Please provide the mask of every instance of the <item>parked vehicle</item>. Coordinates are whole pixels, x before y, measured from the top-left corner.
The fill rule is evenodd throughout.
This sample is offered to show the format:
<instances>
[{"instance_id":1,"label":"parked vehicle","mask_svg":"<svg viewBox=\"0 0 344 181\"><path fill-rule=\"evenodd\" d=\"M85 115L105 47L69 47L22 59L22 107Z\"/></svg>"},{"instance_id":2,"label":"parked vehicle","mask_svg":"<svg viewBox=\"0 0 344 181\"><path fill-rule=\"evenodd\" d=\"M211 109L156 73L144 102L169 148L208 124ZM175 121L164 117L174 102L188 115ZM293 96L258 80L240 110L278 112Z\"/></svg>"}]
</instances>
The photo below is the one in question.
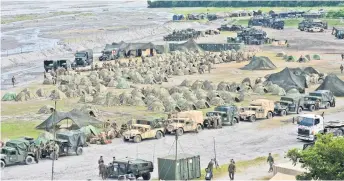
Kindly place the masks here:
<instances>
[{"instance_id":1,"label":"parked vehicle","mask_svg":"<svg viewBox=\"0 0 344 181\"><path fill-rule=\"evenodd\" d=\"M318 101L320 105L319 108L323 108L327 109L331 107L335 107L335 98L332 92L328 90L317 90L319 91L310 92L308 96L305 96L304 101L304 107L306 108L310 111L314 111L316 102Z\"/></svg>"},{"instance_id":2,"label":"parked vehicle","mask_svg":"<svg viewBox=\"0 0 344 181\"><path fill-rule=\"evenodd\" d=\"M266 118L268 119L272 118L274 110L274 102L270 100L264 99L259 99L252 101L249 106L240 108L239 114L240 120L247 120L251 122L255 122L257 118L258 119Z\"/></svg>"},{"instance_id":3,"label":"parked vehicle","mask_svg":"<svg viewBox=\"0 0 344 181\"><path fill-rule=\"evenodd\" d=\"M91 65L93 62L93 50L89 49L87 50L79 51L75 53L75 63L74 61L73 66L77 67L80 66L84 66Z\"/></svg>"},{"instance_id":4,"label":"parked vehicle","mask_svg":"<svg viewBox=\"0 0 344 181\"><path fill-rule=\"evenodd\" d=\"M203 121L204 121L203 117L203 113L200 111L186 111L184 112L180 112L172 115L172 117L167 121L171 122L167 125L166 132L166 133L170 134L175 133L179 136L183 135L184 131L185 132L195 131L197 133L201 131L204 127L203 126Z\"/></svg>"},{"instance_id":5,"label":"parked vehicle","mask_svg":"<svg viewBox=\"0 0 344 181\"><path fill-rule=\"evenodd\" d=\"M286 116L286 115L294 113L298 114L302 112L304 108L304 95L288 95L286 96L282 96L279 101L275 103L274 114L282 116Z\"/></svg>"},{"instance_id":6,"label":"parked vehicle","mask_svg":"<svg viewBox=\"0 0 344 181\"><path fill-rule=\"evenodd\" d=\"M165 136L165 130L164 125L160 124L159 124L157 120L137 120L136 119L135 124L130 124L129 129L123 133L123 140L126 141L133 141L136 143L140 142L144 139L148 139L153 138L159 139Z\"/></svg>"},{"instance_id":7,"label":"parked vehicle","mask_svg":"<svg viewBox=\"0 0 344 181\"><path fill-rule=\"evenodd\" d=\"M126 177L124 178L136 179L142 176L143 180L150 180L151 176L151 172L155 171L154 170L154 166L152 162L141 159L136 159L127 158L123 159L117 159L113 162L108 165L107 168L107 176L108 178L112 178L120 180L122 180L121 178Z\"/></svg>"},{"instance_id":8,"label":"parked vehicle","mask_svg":"<svg viewBox=\"0 0 344 181\"><path fill-rule=\"evenodd\" d=\"M214 111L224 112L222 121L223 125L234 125L235 123L239 123L239 115L237 106L233 105L222 105L214 108Z\"/></svg>"}]
</instances>

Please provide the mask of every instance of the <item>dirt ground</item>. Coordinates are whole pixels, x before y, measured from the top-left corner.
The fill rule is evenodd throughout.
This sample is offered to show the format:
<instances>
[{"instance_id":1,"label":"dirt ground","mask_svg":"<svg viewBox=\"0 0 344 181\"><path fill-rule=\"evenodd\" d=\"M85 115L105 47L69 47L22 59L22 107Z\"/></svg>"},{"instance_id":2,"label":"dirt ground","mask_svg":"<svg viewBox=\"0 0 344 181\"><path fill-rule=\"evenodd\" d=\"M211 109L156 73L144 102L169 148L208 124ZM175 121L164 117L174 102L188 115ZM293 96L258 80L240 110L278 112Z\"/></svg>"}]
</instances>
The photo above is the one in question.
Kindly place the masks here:
<instances>
[{"instance_id":1,"label":"dirt ground","mask_svg":"<svg viewBox=\"0 0 344 181\"><path fill-rule=\"evenodd\" d=\"M145 1L132 1L116 2L100 2L96 8L90 3L73 2L52 5L47 3L37 4L4 4L5 16L13 16L17 13L26 14L35 12L39 14L35 19L2 25L2 47L13 53L7 56L7 51L2 51L1 70L1 95L9 91L18 92L26 86L34 90L41 87L50 91L54 86L41 85L43 78L43 71L42 60L50 58L72 58L75 51L86 48L93 48L95 53L94 59L98 59L99 53L106 43L121 41L146 41L161 42L163 36L175 29L193 28L198 29L215 28L222 24L221 20L205 24L197 22L169 22L172 16L168 9L145 9ZM342 62L339 53L343 53L344 41L334 39L329 30L323 33L311 33L301 32L297 29L287 28L283 30L265 29L269 36L281 40L287 39L291 46L289 48L266 45L259 47L253 47L260 50L257 55L269 57L278 68L274 70L264 71L249 71L239 69L249 62L217 64L210 74L178 76L172 78L168 82L161 85L167 87L180 84L184 79L201 80L239 82L248 76L252 80L281 70L286 67L304 67L311 66L324 73L334 73L344 80L344 74L340 74L339 66ZM265 156L270 152L282 155L290 148L297 147L301 148L303 143L296 139L296 125L276 117L270 120L263 120L252 123L244 122L232 127L225 127L220 130L205 130L199 134L189 133L180 137L178 148L179 152L200 154L203 169L214 155L213 148L213 136L216 141L217 156L220 164L228 163L230 159L241 160L253 159L260 156ZM175 137L168 135L160 140L146 140L139 144L125 143L120 139L114 139L112 144L106 145L92 145L84 150L84 154L80 156L61 157L55 164L55 179L98 179L97 160L101 154L108 163L114 155L118 158L129 157L137 157L154 161L157 167L157 158L174 153L173 143ZM1 123L18 122L22 124L31 123L38 123L50 116L36 114L41 106L54 103L48 99L41 99L24 102L1 102ZM52 161L44 160L37 164L29 165L11 166L1 171L2 179L35 179L50 179ZM107 107L97 106L104 120L110 118L120 121L124 121L141 116L165 116L165 113L158 113L148 112L146 107L133 107L127 106ZM280 58L276 57L276 53L282 51L290 55L320 54L322 60L316 60L306 63L296 63L286 62ZM344 99L338 97L336 109L325 110L325 118L329 120L344 116ZM263 166L250 168L243 173L238 174L237 178L244 179L255 179L267 176L262 170ZM200 42L225 42L226 36L233 36L233 33L225 33L215 36L209 36L196 40ZM58 110L67 111L77 106L78 99L69 99L58 102ZM46 18L41 18L48 11L68 11L74 13ZM278 96L266 95L262 96L252 95L246 97L244 104L251 100L259 97L277 100ZM10 80L13 75L17 77L18 85L11 89ZM30 53L15 54L19 47L23 47ZM318 85L313 85L308 91L314 90ZM157 178L156 168L152 177ZM111 89L117 93L124 90ZM18 9L28 9L23 12ZM24 131L23 136L29 133Z\"/></svg>"}]
</instances>

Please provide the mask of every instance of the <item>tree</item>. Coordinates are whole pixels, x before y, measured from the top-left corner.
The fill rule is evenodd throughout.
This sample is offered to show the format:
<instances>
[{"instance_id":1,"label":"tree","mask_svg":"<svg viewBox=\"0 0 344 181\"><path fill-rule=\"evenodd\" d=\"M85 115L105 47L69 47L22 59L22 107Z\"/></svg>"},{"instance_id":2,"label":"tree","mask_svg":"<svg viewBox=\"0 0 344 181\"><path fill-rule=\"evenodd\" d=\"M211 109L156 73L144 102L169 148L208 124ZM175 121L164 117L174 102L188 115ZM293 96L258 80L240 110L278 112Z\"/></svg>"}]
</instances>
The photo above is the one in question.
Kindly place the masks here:
<instances>
[{"instance_id":1,"label":"tree","mask_svg":"<svg viewBox=\"0 0 344 181\"><path fill-rule=\"evenodd\" d=\"M297 180L312 180L310 179L319 180L344 180L344 137L334 137L330 134L325 135L317 135L318 138L314 146L304 150L292 149L288 151L287 157L291 159L295 165L301 158L302 162L302 167L308 170L308 172L297 176Z\"/></svg>"}]
</instances>

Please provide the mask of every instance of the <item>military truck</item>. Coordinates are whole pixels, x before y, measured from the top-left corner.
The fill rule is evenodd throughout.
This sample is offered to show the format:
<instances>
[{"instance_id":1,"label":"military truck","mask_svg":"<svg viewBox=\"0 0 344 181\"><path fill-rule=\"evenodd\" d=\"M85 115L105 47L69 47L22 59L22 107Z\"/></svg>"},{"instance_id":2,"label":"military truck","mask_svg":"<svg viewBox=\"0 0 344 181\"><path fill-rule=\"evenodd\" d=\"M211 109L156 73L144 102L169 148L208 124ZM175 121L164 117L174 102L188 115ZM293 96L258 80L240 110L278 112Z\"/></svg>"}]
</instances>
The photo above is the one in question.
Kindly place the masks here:
<instances>
[{"instance_id":1,"label":"military truck","mask_svg":"<svg viewBox=\"0 0 344 181\"><path fill-rule=\"evenodd\" d=\"M298 29L301 31L307 31L307 28L315 27L319 27L324 29L328 29L328 23L324 21L316 19L306 19L304 20L298 24Z\"/></svg>"},{"instance_id":2,"label":"military truck","mask_svg":"<svg viewBox=\"0 0 344 181\"><path fill-rule=\"evenodd\" d=\"M197 39L201 34L201 31L197 31L193 29L185 29L187 30L173 31L173 33L163 37L163 40L166 41L182 41L187 40L191 38Z\"/></svg>"},{"instance_id":3,"label":"military truck","mask_svg":"<svg viewBox=\"0 0 344 181\"><path fill-rule=\"evenodd\" d=\"M61 60L44 60L44 68L47 73L50 70L57 70L59 68L71 69L72 67L72 63L68 60L65 59Z\"/></svg>"},{"instance_id":4,"label":"military truck","mask_svg":"<svg viewBox=\"0 0 344 181\"><path fill-rule=\"evenodd\" d=\"M324 32L324 29L322 27L316 26L308 26L310 27L307 27L306 26L305 31L310 32Z\"/></svg>"},{"instance_id":5,"label":"military truck","mask_svg":"<svg viewBox=\"0 0 344 181\"><path fill-rule=\"evenodd\" d=\"M119 180L125 176L128 178L129 177L125 175L130 175L134 176L133 180L134 179L141 177L145 180L150 180L151 176L151 172L155 171L154 170L154 166L152 162L141 159L137 159L126 158L122 159L119 159L112 162L106 167L107 169L107 178L112 178L117 179Z\"/></svg>"},{"instance_id":6,"label":"military truck","mask_svg":"<svg viewBox=\"0 0 344 181\"><path fill-rule=\"evenodd\" d=\"M286 116L288 114L294 113L298 114L301 113L304 108L304 95L288 95L286 96L282 96L279 101L275 103L274 114L282 116Z\"/></svg>"},{"instance_id":7,"label":"military truck","mask_svg":"<svg viewBox=\"0 0 344 181\"><path fill-rule=\"evenodd\" d=\"M220 28L216 28L220 31L242 31L243 27L240 25L231 25L231 26L224 24L223 26L222 24Z\"/></svg>"},{"instance_id":8,"label":"military truck","mask_svg":"<svg viewBox=\"0 0 344 181\"><path fill-rule=\"evenodd\" d=\"M169 134L175 133L179 136L183 135L184 132L188 132L193 131L197 133L201 131L204 127L203 126L203 121L204 121L203 117L203 113L200 111L184 111L186 112L181 112L173 114L172 114L170 119L167 120L171 123L169 123L166 128L166 133Z\"/></svg>"},{"instance_id":9,"label":"military truck","mask_svg":"<svg viewBox=\"0 0 344 181\"><path fill-rule=\"evenodd\" d=\"M27 164L31 164L38 159L38 155L35 155L32 148L33 143L29 139L25 138L19 138L21 139L10 140L6 142L5 146L1 148L1 152L0 156L1 160L0 161L1 167L2 169L6 167L6 165L11 165L23 163Z\"/></svg>"},{"instance_id":10,"label":"military truck","mask_svg":"<svg viewBox=\"0 0 344 181\"><path fill-rule=\"evenodd\" d=\"M102 54L99 58L99 61L103 61L114 60L119 58L119 54L118 49L107 49L109 50L104 50L103 49Z\"/></svg>"},{"instance_id":11,"label":"military truck","mask_svg":"<svg viewBox=\"0 0 344 181\"><path fill-rule=\"evenodd\" d=\"M279 20L274 20L270 26L271 28L280 30L284 29L285 22L282 20L277 19Z\"/></svg>"},{"instance_id":12,"label":"military truck","mask_svg":"<svg viewBox=\"0 0 344 181\"><path fill-rule=\"evenodd\" d=\"M249 106L240 108L239 113L240 120L245 121L243 120L247 120L251 122L255 122L257 118L258 119L262 119L265 118L269 119L273 117L274 107L274 102L270 100L264 99L258 99L253 101L252 101Z\"/></svg>"},{"instance_id":13,"label":"military truck","mask_svg":"<svg viewBox=\"0 0 344 181\"><path fill-rule=\"evenodd\" d=\"M328 90L317 90L319 91L310 92L307 97L306 95L304 98L304 108L308 109L309 111L313 111L315 110L315 106L317 101L320 103L319 108L323 108L327 109L331 107L335 107L335 98L332 92Z\"/></svg>"},{"instance_id":14,"label":"military truck","mask_svg":"<svg viewBox=\"0 0 344 181\"><path fill-rule=\"evenodd\" d=\"M125 131L123 134L123 139L125 142L130 141L132 140L133 142L138 143L142 141L143 139L147 139L154 138L159 139L165 136L165 130L164 126L159 119L154 119L150 120L146 119L143 119L139 120L134 120L134 122L130 122L129 125L129 130Z\"/></svg>"},{"instance_id":15,"label":"military truck","mask_svg":"<svg viewBox=\"0 0 344 181\"><path fill-rule=\"evenodd\" d=\"M330 34L334 35L337 39L344 39L344 29L342 28L340 29L333 27L332 33Z\"/></svg>"},{"instance_id":16,"label":"military truck","mask_svg":"<svg viewBox=\"0 0 344 181\"><path fill-rule=\"evenodd\" d=\"M222 118L223 118L222 121L223 125L232 125L236 123L239 123L239 119L238 108L234 105L222 105L214 108L214 111L217 111L225 113Z\"/></svg>"},{"instance_id":17,"label":"military truck","mask_svg":"<svg viewBox=\"0 0 344 181\"><path fill-rule=\"evenodd\" d=\"M53 60L45 60L43 61L45 72L48 72L49 70L53 70L54 68L55 61Z\"/></svg>"},{"instance_id":18,"label":"military truck","mask_svg":"<svg viewBox=\"0 0 344 181\"><path fill-rule=\"evenodd\" d=\"M75 62L72 64L76 67L80 66L84 66L91 65L93 62L93 50L89 49L87 50L79 51L75 53Z\"/></svg>"}]
</instances>

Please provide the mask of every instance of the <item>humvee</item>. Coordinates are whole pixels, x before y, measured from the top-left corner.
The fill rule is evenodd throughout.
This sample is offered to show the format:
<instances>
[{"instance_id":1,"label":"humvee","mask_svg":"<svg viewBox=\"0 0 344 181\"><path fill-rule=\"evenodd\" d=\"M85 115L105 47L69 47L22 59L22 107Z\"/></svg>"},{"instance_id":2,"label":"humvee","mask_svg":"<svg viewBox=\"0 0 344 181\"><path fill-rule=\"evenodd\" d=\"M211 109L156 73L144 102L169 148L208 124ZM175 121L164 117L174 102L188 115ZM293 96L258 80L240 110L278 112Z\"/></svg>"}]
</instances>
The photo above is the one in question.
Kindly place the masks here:
<instances>
[{"instance_id":1,"label":"humvee","mask_svg":"<svg viewBox=\"0 0 344 181\"><path fill-rule=\"evenodd\" d=\"M203 126L203 121L204 121L202 112L200 111L187 111L183 112L180 112L176 114L171 115L171 118L167 120L171 123L167 124L166 133L170 134L175 133L179 136L183 135L184 132L194 131L197 133L201 131L204 127Z\"/></svg>"},{"instance_id":2,"label":"humvee","mask_svg":"<svg viewBox=\"0 0 344 181\"><path fill-rule=\"evenodd\" d=\"M223 119L222 121L223 125L232 125L236 123L239 123L239 119L238 108L234 105L222 105L214 108L214 111L224 112Z\"/></svg>"},{"instance_id":3,"label":"humvee","mask_svg":"<svg viewBox=\"0 0 344 181\"><path fill-rule=\"evenodd\" d=\"M136 143L140 142L144 139L154 138L159 139L165 136L165 129L163 125L158 123L157 124L158 120L157 119L155 120L137 120L136 119L135 124L130 123L129 126L129 130L125 131L123 134L123 139L124 141L128 141L132 140Z\"/></svg>"},{"instance_id":4,"label":"humvee","mask_svg":"<svg viewBox=\"0 0 344 181\"><path fill-rule=\"evenodd\" d=\"M251 122L257 121L255 120L257 119L265 118L269 119L272 118L274 109L274 102L270 100L264 99L258 99L253 101L252 101L248 107L244 107L240 108L239 114L240 120L247 120Z\"/></svg>"},{"instance_id":5,"label":"humvee","mask_svg":"<svg viewBox=\"0 0 344 181\"><path fill-rule=\"evenodd\" d=\"M153 162L140 159L134 159L126 158L124 159L120 159L110 163L107 167L107 177L109 178L113 178L118 179L124 176L129 175L133 175L136 179L140 177L141 177L145 180L150 180L151 176L151 172L153 172L154 168Z\"/></svg>"},{"instance_id":6,"label":"humvee","mask_svg":"<svg viewBox=\"0 0 344 181\"><path fill-rule=\"evenodd\" d=\"M7 165L12 165L16 164L21 163L31 164L38 159L38 155L35 155L35 153L33 153L31 148L30 148L32 144L29 140L21 138L20 139L12 140L7 141L5 145L1 150L1 159L0 164L2 169Z\"/></svg>"},{"instance_id":7,"label":"humvee","mask_svg":"<svg viewBox=\"0 0 344 181\"><path fill-rule=\"evenodd\" d=\"M286 96L282 96L280 99L280 101L276 102L274 110L274 114L282 116L286 116L287 114L294 113L298 114L301 113L304 108L304 95L288 95Z\"/></svg>"},{"instance_id":8,"label":"humvee","mask_svg":"<svg viewBox=\"0 0 344 181\"><path fill-rule=\"evenodd\" d=\"M315 106L317 99L320 103L320 108L324 108L327 109L330 107L335 107L335 98L332 92L328 90L316 90L318 91L310 92L308 96L305 96L304 101L304 107L311 111L313 111L315 110Z\"/></svg>"}]
</instances>

